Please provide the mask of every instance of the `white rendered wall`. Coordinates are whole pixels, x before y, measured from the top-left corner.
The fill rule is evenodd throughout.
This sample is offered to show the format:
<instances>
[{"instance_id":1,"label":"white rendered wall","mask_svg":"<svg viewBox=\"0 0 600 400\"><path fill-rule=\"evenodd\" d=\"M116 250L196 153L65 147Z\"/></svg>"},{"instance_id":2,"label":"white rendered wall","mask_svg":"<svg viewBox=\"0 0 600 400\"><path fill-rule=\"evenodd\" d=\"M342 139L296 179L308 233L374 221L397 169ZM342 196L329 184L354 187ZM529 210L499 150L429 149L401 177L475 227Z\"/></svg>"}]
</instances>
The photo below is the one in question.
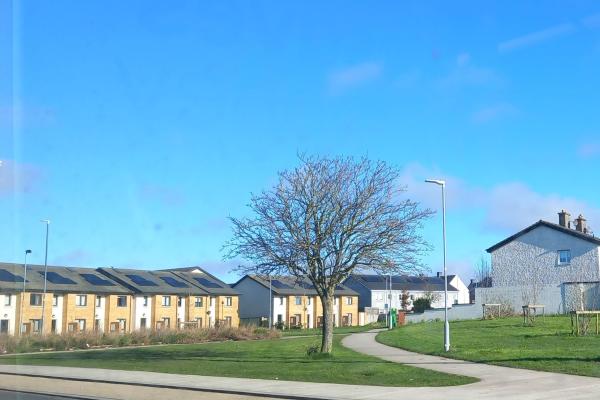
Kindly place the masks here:
<instances>
[{"instance_id":1,"label":"white rendered wall","mask_svg":"<svg viewBox=\"0 0 600 400\"><path fill-rule=\"evenodd\" d=\"M210 297L209 300L209 312L210 310L209 319L209 326L212 327L215 325L215 319L216 301L216 297Z\"/></svg>"},{"instance_id":2,"label":"white rendered wall","mask_svg":"<svg viewBox=\"0 0 600 400\"><path fill-rule=\"evenodd\" d=\"M52 319L56 319L56 333L58 334L62 333L63 317L63 312L64 296L62 295L57 295L57 304L56 306L52 305Z\"/></svg>"},{"instance_id":3,"label":"white rendered wall","mask_svg":"<svg viewBox=\"0 0 600 400\"><path fill-rule=\"evenodd\" d=\"M286 323L287 319L287 312L286 314L287 306L287 301L286 297L282 296L274 296L273 299L273 324L276 324L278 320L277 319L278 314L282 314L282 320L285 324ZM280 305L281 300L279 299L283 299L283 301Z\"/></svg>"},{"instance_id":4,"label":"white rendered wall","mask_svg":"<svg viewBox=\"0 0 600 400\"><path fill-rule=\"evenodd\" d=\"M99 319L100 321L99 326L99 330L103 332L105 331L105 327L104 326L105 322L106 308L106 297L102 294L100 301L100 307L96 307L96 303L94 304L95 306L95 319ZM94 323L95 325L95 320Z\"/></svg>"},{"instance_id":5,"label":"white rendered wall","mask_svg":"<svg viewBox=\"0 0 600 400\"><path fill-rule=\"evenodd\" d=\"M153 326L152 315L152 297L148 296L147 304L148 305L144 306L144 296L135 296L135 308L134 329L137 330L141 329L141 318L146 318L146 328L150 328Z\"/></svg>"},{"instance_id":6,"label":"white rendered wall","mask_svg":"<svg viewBox=\"0 0 600 400\"><path fill-rule=\"evenodd\" d=\"M0 296L0 319L5 319L9 320L8 325L8 333L14 336L15 332L15 328L17 323L16 318L16 310L17 296L13 294L4 294ZM6 297L10 297L11 302L9 306L5 306Z\"/></svg>"},{"instance_id":7,"label":"white rendered wall","mask_svg":"<svg viewBox=\"0 0 600 400\"><path fill-rule=\"evenodd\" d=\"M315 297L311 296L307 296L306 311L306 315L311 317L309 319L309 324L308 328L314 328L315 326L314 307L315 301ZM310 304L308 304L308 299L310 299Z\"/></svg>"}]
</instances>

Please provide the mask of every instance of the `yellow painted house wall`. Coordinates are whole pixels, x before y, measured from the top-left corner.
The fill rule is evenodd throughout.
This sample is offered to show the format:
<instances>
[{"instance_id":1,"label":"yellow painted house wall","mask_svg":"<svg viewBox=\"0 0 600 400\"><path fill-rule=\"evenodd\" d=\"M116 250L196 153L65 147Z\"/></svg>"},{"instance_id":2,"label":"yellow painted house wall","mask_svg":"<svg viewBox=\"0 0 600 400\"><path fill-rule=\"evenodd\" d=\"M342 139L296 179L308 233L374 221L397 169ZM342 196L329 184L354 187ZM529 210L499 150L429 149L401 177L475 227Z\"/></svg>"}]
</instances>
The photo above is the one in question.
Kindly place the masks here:
<instances>
[{"instance_id":1,"label":"yellow painted house wall","mask_svg":"<svg viewBox=\"0 0 600 400\"><path fill-rule=\"evenodd\" d=\"M302 296L288 295L287 298L287 313L288 319L285 323L289 325L292 317L296 315L300 315L301 319L301 323L302 327L307 327L307 320L308 300L308 296ZM301 301L300 305L296 305L296 297L300 297Z\"/></svg>"},{"instance_id":2,"label":"yellow painted house wall","mask_svg":"<svg viewBox=\"0 0 600 400\"><path fill-rule=\"evenodd\" d=\"M200 327L208 327L208 313L207 315L209 296L188 296L186 299L186 310L185 321L188 322L196 321L197 317L202 319ZM195 301L196 297L202 297L202 307L195 307Z\"/></svg>"},{"instance_id":3,"label":"yellow painted house wall","mask_svg":"<svg viewBox=\"0 0 600 400\"><path fill-rule=\"evenodd\" d=\"M132 328L133 321L132 317L134 297L131 295L125 295L127 298L127 307L118 307L118 297L123 295L106 295L105 298L106 303L105 314L104 331L109 333L110 327L110 323L118 322L119 319L126 319L126 332L131 332L133 327ZM149 320L150 316L148 316Z\"/></svg>"},{"instance_id":4,"label":"yellow painted house wall","mask_svg":"<svg viewBox=\"0 0 600 400\"><path fill-rule=\"evenodd\" d=\"M344 325L343 324L343 317L348 314L352 314L350 326L358 326L358 296L341 296L341 297L338 301L340 326ZM348 297L352 298L352 304L348 306L346 302Z\"/></svg>"},{"instance_id":5,"label":"yellow painted house wall","mask_svg":"<svg viewBox=\"0 0 600 400\"><path fill-rule=\"evenodd\" d=\"M63 311L62 332L68 332L68 325L71 323L75 323L77 319L81 319L85 320L85 331L94 331L95 311L95 295L83 293L66 293L63 297ZM81 295L86 296L86 306L80 306L76 305L76 296ZM57 323L61 323L58 320Z\"/></svg>"},{"instance_id":6,"label":"yellow painted house wall","mask_svg":"<svg viewBox=\"0 0 600 400\"><path fill-rule=\"evenodd\" d=\"M168 295L171 297L171 301L170 306L162 306L163 295L153 295L152 298L152 315L153 313L151 329L156 329L158 322L163 321L163 318L170 318L170 329L177 329L177 295Z\"/></svg>"},{"instance_id":7,"label":"yellow painted house wall","mask_svg":"<svg viewBox=\"0 0 600 400\"><path fill-rule=\"evenodd\" d=\"M231 317L231 326L235 327L239 326L239 296L231 295L233 296L217 296L216 299L215 310L216 320L223 320L227 317ZM226 303L226 297L232 297L232 305L227 307Z\"/></svg>"},{"instance_id":8,"label":"yellow painted house wall","mask_svg":"<svg viewBox=\"0 0 600 400\"><path fill-rule=\"evenodd\" d=\"M16 320L19 321L19 316L21 308L21 301L23 306L23 308L21 323L28 323L32 319L41 319L42 315L42 306L32 306L30 303L30 292L26 292L25 294L22 293L17 296L20 300L18 302L18 308L16 312ZM51 329L52 311L52 305L53 293L48 293L47 291L45 298L44 322L43 333L50 333ZM31 292L35 294L39 292Z\"/></svg>"}]
</instances>

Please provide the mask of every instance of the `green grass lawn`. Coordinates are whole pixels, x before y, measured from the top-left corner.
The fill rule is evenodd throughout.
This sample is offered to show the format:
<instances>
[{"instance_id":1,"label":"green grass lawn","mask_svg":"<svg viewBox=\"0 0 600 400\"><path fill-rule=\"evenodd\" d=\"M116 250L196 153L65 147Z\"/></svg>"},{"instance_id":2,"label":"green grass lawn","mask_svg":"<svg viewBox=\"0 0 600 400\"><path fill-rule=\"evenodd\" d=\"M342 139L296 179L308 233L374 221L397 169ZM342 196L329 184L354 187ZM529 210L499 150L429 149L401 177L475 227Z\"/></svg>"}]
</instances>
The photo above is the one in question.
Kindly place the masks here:
<instances>
[{"instance_id":1,"label":"green grass lawn","mask_svg":"<svg viewBox=\"0 0 600 400\"><path fill-rule=\"evenodd\" d=\"M474 320L450 322L451 338L451 350L448 354L443 351L443 322L435 322L411 324L393 330L380 333L376 338L381 343L422 353L439 355L462 359L507 366L555 372L600 377L600 336L585 336L575 337L570 334L570 320L568 316L553 316L543 319L539 317L534 326L524 326L520 317L491 320Z\"/></svg>"},{"instance_id":2,"label":"green grass lawn","mask_svg":"<svg viewBox=\"0 0 600 400\"><path fill-rule=\"evenodd\" d=\"M93 351L15 355L0 357L0 364L23 364L102 368L126 370L139 370L170 373L285 380L390 386L442 386L466 384L476 381L472 378L446 374L392 363L357 353L340 345L341 337L335 337L334 342L334 355L330 357L308 357L305 350L310 346L319 344L317 338L302 338L228 342L191 345L175 345Z\"/></svg>"},{"instance_id":3,"label":"green grass lawn","mask_svg":"<svg viewBox=\"0 0 600 400\"><path fill-rule=\"evenodd\" d=\"M363 326L337 327L334 328L334 334L347 334L354 333L363 332L374 329L381 328L385 328L385 323L376 323ZM321 335L321 328L315 328L313 329L287 329L281 331L282 336L311 336Z\"/></svg>"}]
</instances>

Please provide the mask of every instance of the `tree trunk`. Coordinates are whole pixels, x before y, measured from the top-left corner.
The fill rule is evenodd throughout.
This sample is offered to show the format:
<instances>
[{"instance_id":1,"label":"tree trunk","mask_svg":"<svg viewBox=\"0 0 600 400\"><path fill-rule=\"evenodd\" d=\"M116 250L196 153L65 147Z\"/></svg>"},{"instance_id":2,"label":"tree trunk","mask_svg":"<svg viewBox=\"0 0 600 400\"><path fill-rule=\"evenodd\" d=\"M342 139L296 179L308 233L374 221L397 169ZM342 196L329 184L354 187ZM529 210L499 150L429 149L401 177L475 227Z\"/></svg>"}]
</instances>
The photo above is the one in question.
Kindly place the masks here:
<instances>
[{"instance_id":1,"label":"tree trunk","mask_svg":"<svg viewBox=\"0 0 600 400\"><path fill-rule=\"evenodd\" d=\"M322 302L323 312L323 323L322 338L321 353L332 353L333 333L333 323L334 315L333 310L334 304L333 306L334 297L327 294L321 298Z\"/></svg>"}]
</instances>

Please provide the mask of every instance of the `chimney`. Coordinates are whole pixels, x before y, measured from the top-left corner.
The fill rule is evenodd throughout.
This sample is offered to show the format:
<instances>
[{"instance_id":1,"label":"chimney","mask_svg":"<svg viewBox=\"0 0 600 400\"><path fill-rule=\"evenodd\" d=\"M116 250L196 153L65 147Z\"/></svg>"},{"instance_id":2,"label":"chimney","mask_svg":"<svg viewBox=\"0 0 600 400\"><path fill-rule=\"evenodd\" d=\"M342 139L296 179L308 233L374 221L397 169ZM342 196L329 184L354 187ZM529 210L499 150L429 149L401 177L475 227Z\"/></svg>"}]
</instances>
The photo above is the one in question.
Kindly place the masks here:
<instances>
[{"instance_id":1,"label":"chimney","mask_svg":"<svg viewBox=\"0 0 600 400\"><path fill-rule=\"evenodd\" d=\"M437 272L437 277L440 278L443 276L442 272Z\"/></svg>"},{"instance_id":2,"label":"chimney","mask_svg":"<svg viewBox=\"0 0 600 400\"><path fill-rule=\"evenodd\" d=\"M578 232L585 233L586 233L587 235L588 231L586 223L586 219L580 214L576 220L575 219L576 225L576 229Z\"/></svg>"},{"instance_id":3,"label":"chimney","mask_svg":"<svg viewBox=\"0 0 600 400\"><path fill-rule=\"evenodd\" d=\"M566 211L563 209L562 211L558 213L559 217L559 225L566 228L571 228L571 224L570 219L571 215Z\"/></svg>"}]
</instances>

